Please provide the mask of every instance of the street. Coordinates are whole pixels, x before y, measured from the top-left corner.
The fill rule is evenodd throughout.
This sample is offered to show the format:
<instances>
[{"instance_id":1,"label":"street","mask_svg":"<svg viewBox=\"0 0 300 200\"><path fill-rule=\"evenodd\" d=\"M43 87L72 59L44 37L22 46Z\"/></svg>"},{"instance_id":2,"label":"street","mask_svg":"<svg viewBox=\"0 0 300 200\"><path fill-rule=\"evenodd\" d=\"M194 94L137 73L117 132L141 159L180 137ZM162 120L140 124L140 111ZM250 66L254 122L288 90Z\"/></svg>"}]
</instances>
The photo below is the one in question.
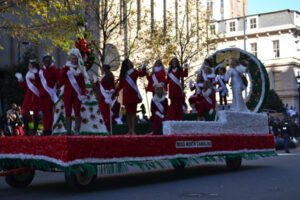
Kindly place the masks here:
<instances>
[{"instance_id":1,"label":"street","mask_svg":"<svg viewBox=\"0 0 300 200\"><path fill-rule=\"evenodd\" d=\"M139 199L148 200L178 200L201 199L232 200L236 199L249 200L271 200L300 199L300 149L292 149L290 154L286 154L282 151L278 151L279 156L249 161L243 160L241 169L237 171L228 171L224 163L206 163L196 166L191 166L180 172L170 169L142 172L138 169L132 169L130 173L115 175L98 176L97 183L87 190L83 191L75 191L68 188L65 182L63 173L59 173L37 172L33 181L27 188L19 189L10 188L5 182L4 177L0 177L0 200L9 199L70 199L74 200L78 199L129 200Z\"/></svg>"}]
</instances>

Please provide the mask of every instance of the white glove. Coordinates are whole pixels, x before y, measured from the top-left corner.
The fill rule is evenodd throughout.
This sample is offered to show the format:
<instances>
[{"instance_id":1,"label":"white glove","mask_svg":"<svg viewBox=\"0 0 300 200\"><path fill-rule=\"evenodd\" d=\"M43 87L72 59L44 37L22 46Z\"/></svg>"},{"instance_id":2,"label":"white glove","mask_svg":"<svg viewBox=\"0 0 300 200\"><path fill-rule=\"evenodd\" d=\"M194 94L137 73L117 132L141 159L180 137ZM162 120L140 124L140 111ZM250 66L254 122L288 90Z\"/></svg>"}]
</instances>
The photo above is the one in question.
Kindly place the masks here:
<instances>
[{"instance_id":1,"label":"white glove","mask_svg":"<svg viewBox=\"0 0 300 200\"><path fill-rule=\"evenodd\" d=\"M189 88L192 89L193 88L193 84L194 84L193 80L190 80L189 84Z\"/></svg>"},{"instance_id":2,"label":"white glove","mask_svg":"<svg viewBox=\"0 0 300 200\"><path fill-rule=\"evenodd\" d=\"M184 66L184 69L188 69L188 64L186 63L182 66Z\"/></svg>"},{"instance_id":3,"label":"white glove","mask_svg":"<svg viewBox=\"0 0 300 200\"><path fill-rule=\"evenodd\" d=\"M15 76L18 80L20 82L24 81L22 74L18 72L18 73L15 74Z\"/></svg>"},{"instance_id":4,"label":"white glove","mask_svg":"<svg viewBox=\"0 0 300 200\"><path fill-rule=\"evenodd\" d=\"M164 115L162 114L158 111L157 111L154 113L162 119L164 118Z\"/></svg>"}]
</instances>

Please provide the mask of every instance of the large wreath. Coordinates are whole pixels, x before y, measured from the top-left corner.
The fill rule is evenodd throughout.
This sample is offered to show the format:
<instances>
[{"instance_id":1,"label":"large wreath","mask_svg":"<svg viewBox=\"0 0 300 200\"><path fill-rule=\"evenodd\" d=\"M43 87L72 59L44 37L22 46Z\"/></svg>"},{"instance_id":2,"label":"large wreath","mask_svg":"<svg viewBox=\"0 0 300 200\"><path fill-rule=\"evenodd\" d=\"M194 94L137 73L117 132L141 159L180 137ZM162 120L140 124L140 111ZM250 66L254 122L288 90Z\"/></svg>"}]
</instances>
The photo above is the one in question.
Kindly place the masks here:
<instances>
[{"instance_id":1,"label":"large wreath","mask_svg":"<svg viewBox=\"0 0 300 200\"><path fill-rule=\"evenodd\" d=\"M267 72L264 66L258 58L252 54L248 52L238 48L228 48L216 51L215 53L208 58L214 67L223 62L226 63L230 63L232 57L236 57L243 66L249 67L249 71L247 75L250 85L248 94L246 100L246 104L249 110L256 112L260 112L265 104L269 89L269 80ZM218 68L214 71L218 74Z\"/></svg>"}]
</instances>

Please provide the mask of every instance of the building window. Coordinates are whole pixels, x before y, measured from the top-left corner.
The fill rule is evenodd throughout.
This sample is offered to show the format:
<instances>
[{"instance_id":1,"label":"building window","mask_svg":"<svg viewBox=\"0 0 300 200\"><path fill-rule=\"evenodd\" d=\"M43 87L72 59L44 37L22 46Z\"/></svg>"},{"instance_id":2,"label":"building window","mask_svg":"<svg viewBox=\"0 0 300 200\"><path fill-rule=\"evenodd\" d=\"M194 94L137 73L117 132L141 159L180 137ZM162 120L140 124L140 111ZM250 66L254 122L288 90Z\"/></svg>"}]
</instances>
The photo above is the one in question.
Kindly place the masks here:
<instances>
[{"instance_id":1,"label":"building window","mask_svg":"<svg viewBox=\"0 0 300 200\"><path fill-rule=\"evenodd\" d=\"M273 72L274 78L274 86L276 90L282 89L281 88L281 75L280 74L282 73L278 72Z\"/></svg>"},{"instance_id":2,"label":"building window","mask_svg":"<svg viewBox=\"0 0 300 200\"><path fill-rule=\"evenodd\" d=\"M251 20L250 18L250 29L254 29L257 28L257 23L256 18L252 18Z\"/></svg>"},{"instance_id":3,"label":"building window","mask_svg":"<svg viewBox=\"0 0 300 200\"><path fill-rule=\"evenodd\" d=\"M221 20L224 20L224 13L222 11L221 16Z\"/></svg>"},{"instance_id":4,"label":"building window","mask_svg":"<svg viewBox=\"0 0 300 200\"><path fill-rule=\"evenodd\" d=\"M211 34L216 34L216 30L215 25L210 25L210 30Z\"/></svg>"},{"instance_id":5,"label":"building window","mask_svg":"<svg viewBox=\"0 0 300 200\"><path fill-rule=\"evenodd\" d=\"M251 43L251 53L257 57L257 43Z\"/></svg>"},{"instance_id":6,"label":"building window","mask_svg":"<svg viewBox=\"0 0 300 200\"><path fill-rule=\"evenodd\" d=\"M236 30L235 22L230 22L229 25L229 31L231 32L235 32Z\"/></svg>"},{"instance_id":7,"label":"building window","mask_svg":"<svg viewBox=\"0 0 300 200\"><path fill-rule=\"evenodd\" d=\"M274 57L276 58L280 57L280 53L279 40L275 40L274 42L273 40L273 49Z\"/></svg>"},{"instance_id":8,"label":"building window","mask_svg":"<svg viewBox=\"0 0 300 200\"><path fill-rule=\"evenodd\" d=\"M213 1L211 0L207 0L207 10L211 10L212 12L213 8Z\"/></svg>"},{"instance_id":9,"label":"building window","mask_svg":"<svg viewBox=\"0 0 300 200\"><path fill-rule=\"evenodd\" d=\"M224 8L224 0L221 0L221 8Z\"/></svg>"},{"instance_id":10,"label":"building window","mask_svg":"<svg viewBox=\"0 0 300 200\"><path fill-rule=\"evenodd\" d=\"M237 11L240 12L240 1L237 1Z\"/></svg>"}]
</instances>

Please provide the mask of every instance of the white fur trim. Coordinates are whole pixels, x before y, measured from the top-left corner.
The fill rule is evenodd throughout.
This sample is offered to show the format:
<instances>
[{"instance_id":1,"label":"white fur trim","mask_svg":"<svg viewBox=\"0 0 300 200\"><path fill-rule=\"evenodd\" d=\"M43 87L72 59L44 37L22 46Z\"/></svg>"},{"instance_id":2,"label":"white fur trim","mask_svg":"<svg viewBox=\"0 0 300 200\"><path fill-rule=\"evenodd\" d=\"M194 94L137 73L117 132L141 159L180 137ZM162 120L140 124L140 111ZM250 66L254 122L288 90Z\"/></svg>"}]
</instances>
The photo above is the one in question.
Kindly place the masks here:
<instances>
[{"instance_id":1,"label":"white fur trim","mask_svg":"<svg viewBox=\"0 0 300 200\"><path fill-rule=\"evenodd\" d=\"M218 121L163 121L163 135L190 134L215 134L213 135L222 134L269 134L268 125L268 116L264 113L239 112L235 111L218 111L217 113Z\"/></svg>"},{"instance_id":2,"label":"white fur trim","mask_svg":"<svg viewBox=\"0 0 300 200\"><path fill-rule=\"evenodd\" d=\"M106 159L102 158L91 158L77 159L72 161L66 162L61 161L61 160L42 155L22 154L0 154L0 159L20 159L24 160L29 159L42 160L58 164L59 165L64 167L68 167L74 165L82 164L87 163L99 164L104 163L118 163L136 161L162 160L172 159L179 158L202 157L209 156L215 156L231 154L249 153L264 152L275 152L275 150L273 149L241 149L243 150L231 151L215 151L202 153L188 154L165 155L161 156L130 157L114 158L110 158Z\"/></svg>"}]
</instances>

